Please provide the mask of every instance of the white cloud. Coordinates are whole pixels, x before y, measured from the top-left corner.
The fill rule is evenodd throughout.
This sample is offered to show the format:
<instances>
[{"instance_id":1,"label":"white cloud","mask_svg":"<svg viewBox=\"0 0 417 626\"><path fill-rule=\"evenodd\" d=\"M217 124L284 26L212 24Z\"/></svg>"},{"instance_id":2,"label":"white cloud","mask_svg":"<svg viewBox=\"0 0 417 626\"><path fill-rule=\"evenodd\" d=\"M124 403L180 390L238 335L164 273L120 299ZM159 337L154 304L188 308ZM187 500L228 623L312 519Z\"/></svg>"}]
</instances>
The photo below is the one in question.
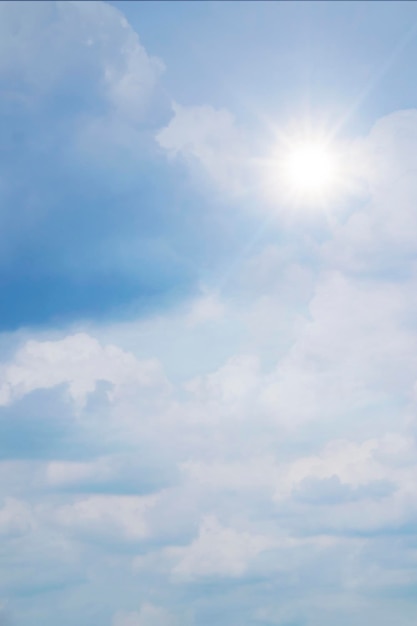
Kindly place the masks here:
<instances>
[{"instance_id":1,"label":"white cloud","mask_svg":"<svg viewBox=\"0 0 417 626\"><path fill-rule=\"evenodd\" d=\"M0 405L6 405L18 398L37 389L49 389L62 384L68 384L70 396L78 406L83 406L89 393L94 391L98 381L105 381L112 384L113 388L108 394L109 399L114 399L123 388L125 392L130 388L147 388L158 387L160 391L167 390L167 382L156 359L141 362L137 361L135 357L115 346L109 345L103 347L97 340L86 334L80 333L55 341L42 341L30 340L17 352L12 362L2 366L2 383L0 389Z\"/></svg>"},{"instance_id":2,"label":"white cloud","mask_svg":"<svg viewBox=\"0 0 417 626\"><path fill-rule=\"evenodd\" d=\"M286 468L283 479L277 488L276 496L279 497L285 490L289 491L304 480L312 477L320 479L338 477L342 483L354 486L361 485L387 477L387 469L381 466L374 458L374 454L378 447L378 440L370 440L360 443L340 440L328 442L320 455L297 459Z\"/></svg>"},{"instance_id":3,"label":"white cloud","mask_svg":"<svg viewBox=\"0 0 417 626\"><path fill-rule=\"evenodd\" d=\"M78 462L56 461L48 463L46 469L46 480L49 485L56 487L60 487L73 485L77 485L90 480L103 482L112 477L114 471L109 460L105 459L98 459L100 460L89 462Z\"/></svg>"},{"instance_id":4,"label":"white cloud","mask_svg":"<svg viewBox=\"0 0 417 626\"><path fill-rule=\"evenodd\" d=\"M231 358L215 372L190 380L186 385L187 390L193 395L202 408L207 407L213 408L217 406L222 412L226 411L239 416L241 409L250 399L252 394L258 386L259 374L259 361L255 356L243 355Z\"/></svg>"},{"instance_id":5,"label":"white cloud","mask_svg":"<svg viewBox=\"0 0 417 626\"><path fill-rule=\"evenodd\" d=\"M382 274L405 267L408 273L413 264L412 256L415 252L417 244L417 217L414 209L417 198L417 189L415 183L415 172L417 161L414 147L417 136L417 109L394 112L377 121L367 136L356 142L355 155L357 168L366 184L368 191L368 200L356 207L346 222L335 225L332 237L323 247L325 261L348 271Z\"/></svg>"},{"instance_id":6,"label":"white cloud","mask_svg":"<svg viewBox=\"0 0 417 626\"><path fill-rule=\"evenodd\" d=\"M2 2L0 8L0 83L9 100L16 103L22 111L42 111L46 104L55 143L59 140L61 131L65 133L66 144L61 141L60 151L65 150L87 167L93 162L107 167L111 164L115 176L115 158L120 150L135 160L145 151L145 127L167 118L168 106L159 80L165 68L161 60L148 54L142 45L136 32L117 8L106 1L77 1L25 2L23 12L12 2ZM69 107L59 105L64 100L69 103ZM66 124L58 124L63 118Z\"/></svg>"},{"instance_id":7,"label":"white cloud","mask_svg":"<svg viewBox=\"0 0 417 626\"><path fill-rule=\"evenodd\" d=\"M281 479L282 472L274 458L270 454L261 457L247 458L243 461L213 461L209 463L197 460L183 462L181 467L187 479L197 484L199 489L211 489L217 492L223 490L236 492L241 491L248 491L259 492L266 489L271 496Z\"/></svg>"},{"instance_id":8,"label":"white cloud","mask_svg":"<svg viewBox=\"0 0 417 626\"><path fill-rule=\"evenodd\" d=\"M201 296L193 301L190 306L186 320L186 323L193 327L199 326L209 322L217 321L217 320L222 319L225 313L225 307L219 296L217 294L209 292L208 290L204 290Z\"/></svg>"},{"instance_id":9,"label":"white cloud","mask_svg":"<svg viewBox=\"0 0 417 626\"><path fill-rule=\"evenodd\" d=\"M414 358L417 337L410 331L405 319L411 303L414 309L414 295L410 302L408 286L366 281L361 282L344 276L340 273L332 272L322 277L309 306L310 316L299 328L295 342L285 357L279 362L275 371L270 377L264 389L262 401L278 420L294 426L305 420L325 419L380 402L390 393L406 393L414 377Z\"/></svg>"},{"instance_id":10,"label":"white cloud","mask_svg":"<svg viewBox=\"0 0 417 626\"><path fill-rule=\"evenodd\" d=\"M77 499L70 504L62 505L53 511L53 521L63 528L75 533L91 533L119 539L142 539L148 536L150 532L146 519L149 511L155 504L156 496L134 496L106 495L100 496L96 495Z\"/></svg>"},{"instance_id":11,"label":"white cloud","mask_svg":"<svg viewBox=\"0 0 417 626\"><path fill-rule=\"evenodd\" d=\"M168 125L157 133L156 139L160 146L172 157L181 157L193 167L196 162L210 178L225 191L239 193L246 188L248 182L245 176L248 158L248 150L242 135L237 128L233 117L230 112L224 109L215 109L210 106L194 106L186 107L173 103L174 116Z\"/></svg>"},{"instance_id":12,"label":"white cloud","mask_svg":"<svg viewBox=\"0 0 417 626\"><path fill-rule=\"evenodd\" d=\"M201 493L212 494L231 494L240 501L243 510L250 501L259 503L260 497L266 500L273 498L281 510L291 514L286 521L281 521L281 525L289 534L303 525L303 515L292 530L293 516L290 512L297 503L299 494L303 492L303 499L307 506L322 505L323 511L317 516L314 533L327 532L330 519L333 530L361 522L356 521L360 507L364 511L364 500L368 500L370 509L374 508L381 511L380 524L388 523L394 508L398 523L404 523L412 511L405 505L414 492L413 486L417 470L414 457L415 445L413 439L394 433L388 433L382 437L358 442L342 439L329 441L318 453L307 456L297 456L291 460L284 461L267 454L257 457L247 457L240 461L233 461L225 459L208 462L195 460L182 463L184 478ZM344 510L344 516L335 517L335 507L343 507L344 501L351 502ZM306 517L307 524L312 520Z\"/></svg>"},{"instance_id":13,"label":"white cloud","mask_svg":"<svg viewBox=\"0 0 417 626\"><path fill-rule=\"evenodd\" d=\"M72 81L77 74L80 79L85 77L94 82L116 114L134 122L142 117L150 96L163 66L160 60L149 57L140 42L138 36L118 9L106 2L83 2L41 2L25 3L25 11L19 10L14 2L3 2L0 8L1 39L0 52L0 72L11 72L37 91L36 95L48 93L64 80Z\"/></svg>"},{"instance_id":14,"label":"white cloud","mask_svg":"<svg viewBox=\"0 0 417 626\"><path fill-rule=\"evenodd\" d=\"M172 571L173 575L182 578L196 578L210 576L239 577L244 574L254 558L264 550L271 546L271 541L266 537L238 531L232 528L222 526L214 516L207 516L202 521L198 536L189 546L182 548L169 548L168 555L178 560Z\"/></svg>"}]
</instances>

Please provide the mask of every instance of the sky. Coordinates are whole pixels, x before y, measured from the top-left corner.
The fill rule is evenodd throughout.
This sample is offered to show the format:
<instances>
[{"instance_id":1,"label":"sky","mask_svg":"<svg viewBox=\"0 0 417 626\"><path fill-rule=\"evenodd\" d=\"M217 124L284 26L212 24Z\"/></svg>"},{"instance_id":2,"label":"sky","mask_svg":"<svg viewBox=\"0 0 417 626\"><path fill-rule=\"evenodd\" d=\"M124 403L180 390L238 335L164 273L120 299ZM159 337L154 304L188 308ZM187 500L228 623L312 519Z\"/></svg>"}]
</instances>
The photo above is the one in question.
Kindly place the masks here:
<instances>
[{"instance_id":1,"label":"sky","mask_svg":"<svg viewBox=\"0 0 417 626\"><path fill-rule=\"evenodd\" d=\"M154 1L0 2L0 626L248 626L415 626L417 619L417 181L417 4L412 2L224 2Z\"/></svg>"}]
</instances>

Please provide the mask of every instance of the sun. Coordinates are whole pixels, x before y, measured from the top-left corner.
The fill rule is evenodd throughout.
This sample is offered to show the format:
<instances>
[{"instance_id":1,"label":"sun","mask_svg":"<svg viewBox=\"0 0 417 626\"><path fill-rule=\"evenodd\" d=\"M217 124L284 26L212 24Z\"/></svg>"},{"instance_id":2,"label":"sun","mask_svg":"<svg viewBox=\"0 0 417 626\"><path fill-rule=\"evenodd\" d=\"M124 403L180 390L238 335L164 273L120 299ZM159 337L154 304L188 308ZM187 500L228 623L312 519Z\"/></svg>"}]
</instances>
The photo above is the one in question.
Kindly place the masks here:
<instances>
[{"instance_id":1,"label":"sun","mask_svg":"<svg viewBox=\"0 0 417 626\"><path fill-rule=\"evenodd\" d=\"M358 170L357 150L351 140L339 136L335 129L327 127L318 120L315 128L308 122L296 120L285 129L271 123L269 130L268 144L263 156L255 160L258 169L259 179L267 206L273 211L288 215L321 215L332 221L345 210L352 196L362 195L364 190Z\"/></svg>"},{"instance_id":2,"label":"sun","mask_svg":"<svg viewBox=\"0 0 417 626\"><path fill-rule=\"evenodd\" d=\"M273 142L268 157L259 160L265 196L273 206L285 206L297 210L333 212L343 205L346 196L350 194L353 182L350 173L350 159L344 142L335 138L331 130L320 127L316 131L306 128L304 124L299 123L297 128L287 131L271 127Z\"/></svg>"},{"instance_id":3,"label":"sun","mask_svg":"<svg viewBox=\"0 0 417 626\"><path fill-rule=\"evenodd\" d=\"M325 146L319 143L311 142L305 142L293 147L285 159L285 175L290 185L299 190L307 193L323 190L334 182L336 173L336 164L334 156Z\"/></svg>"},{"instance_id":4,"label":"sun","mask_svg":"<svg viewBox=\"0 0 417 626\"><path fill-rule=\"evenodd\" d=\"M286 195L290 197L293 202L304 205L313 205L317 207L328 204L340 187L341 179L341 169L336 150L325 139L307 139L295 140L288 142L285 148L281 153L278 165L278 176L280 180L280 184Z\"/></svg>"}]
</instances>

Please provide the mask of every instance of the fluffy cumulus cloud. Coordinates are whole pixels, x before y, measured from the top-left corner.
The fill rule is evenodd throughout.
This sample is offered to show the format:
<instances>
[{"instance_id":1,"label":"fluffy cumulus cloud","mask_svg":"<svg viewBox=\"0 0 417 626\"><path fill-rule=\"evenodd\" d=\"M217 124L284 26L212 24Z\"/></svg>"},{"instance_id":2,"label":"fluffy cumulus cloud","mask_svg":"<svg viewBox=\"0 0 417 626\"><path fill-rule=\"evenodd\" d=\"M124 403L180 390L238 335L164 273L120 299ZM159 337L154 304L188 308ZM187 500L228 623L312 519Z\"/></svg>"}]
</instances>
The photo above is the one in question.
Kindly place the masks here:
<instances>
[{"instance_id":1,"label":"fluffy cumulus cloud","mask_svg":"<svg viewBox=\"0 0 417 626\"><path fill-rule=\"evenodd\" d=\"M231 113L227 110L204 106L187 107L174 103L173 108L174 115L169 124L157 133L156 140L171 158L178 157L182 159L192 167L195 162L210 179L224 191L230 191L234 194L242 193L247 186L245 175L249 170L250 159L247 145L243 134L239 130Z\"/></svg>"},{"instance_id":2,"label":"fluffy cumulus cloud","mask_svg":"<svg viewBox=\"0 0 417 626\"><path fill-rule=\"evenodd\" d=\"M4 299L0 340L0 624L84 626L205 626L211 624L302 626L416 624L417 384L415 169L416 110L398 111L380 119L361 137L345 142L361 181L361 194L326 212L299 212L279 201L266 233L255 235L246 210L265 218L260 166L270 158L253 158L250 135L229 109L208 104L179 104L161 88L163 63L143 48L138 35L117 7L100 2L1 4L0 72L4 113L11 116L11 103L26 124L51 118L41 145L34 130L24 152L33 165L42 154L67 156L39 188L25 176L17 156L1 163L4 241L0 262ZM157 291L174 290L186 274L174 273L180 251L197 270L193 289L180 289L171 300L154 300ZM168 196L137 196L136 178L153 179ZM173 188L183 195L187 186L194 209L174 202ZM189 169L200 189L176 180ZM121 147L126 168L108 165ZM103 201L108 191L117 189L115 210ZM75 181L61 178L65 168L78 170ZM104 316L109 293L116 314ZM21 211L28 217L19 228L14 213ZM166 120L165 97L174 102ZM83 194L71 196L76 179ZM95 190L100 190L99 206L93 206ZM70 204L54 203L63 194ZM38 225L51 227L48 237Z\"/></svg>"},{"instance_id":3,"label":"fluffy cumulus cloud","mask_svg":"<svg viewBox=\"0 0 417 626\"><path fill-rule=\"evenodd\" d=\"M0 60L0 106L5 147L0 156L1 202L1 238L0 269L3 299L6 305L0 321L2 329L16 329L21 325L100 315L137 303L140 309L170 291L168 276L179 272L176 283L185 285L187 269L181 253L175 251L176 245L160 237L156 225L170 221L164 213L162 196L170 192L154 185L156 144L152 138L153 129L170 118L169 104L161 82L163 63L145 50L136 32L117 8L105 2L79 2L23 3L24 10L7 1L0 8L1 35ZM30 291L30 304L26 296Z\"/></svg>"},{"instance_id":4,"label":"fluffy cumulus cloud","mask_svg":"<svg viewBox=\"0 0 417 626\"><path fill-rule=\"evenodd\" d=\"M135 120L140 119L148 99L163 68L163 62L149 56L141 44L138 36L121 13L107 3L79 2L27 3L23 12L12 3L4 3L1 8L2 38L0 58L0 70L6 78L12 74L17 90L9 93L10 97L22 97L29 92L33 98L55 93L59 88L67 88L68 81L86 79L85 87L99 89L116 114Z\"/></svg>"},{"instance_id":5,"label":"fluffy cumulus cloud","mask_svg":"<svg viewBox=\"0 0 417 626\"><path fill-rule=\"evenodd\" d=\"M139 363L132 354L125 353L116 346L102 346L93 338L86 334L78 334L53 342L30 341L17 353L13 364L3 369L2 374L1 404L7 405L14 399L25 395L36 389L49 389L64 383L68 383L68 391L73 401L79 404L84 404L89 393L93 392L99 380L112 384L112 393L117 393L121 386L137 385L146 387L156 385L162 388L165 381L157 360Z\"/></svg>"},{"instance_id":6,"label":"fluffy cumulus cloud","mask_svg":"<svg viewBox=\"0 0 417 626\"><path fill-rule=\"evenodd\" d=\"M415 230L415 192L414 176L416 157L413 148L416 129L416 110L412 109L393 113L377 121L366 138L358 142L356 155L370 195L368 201L362 210L355 211L344 224L337 227L330 242L325 246L324 255L346 271L368 273L402 271L405 267L412 269L416 242L413 234Z\"/></svg>"},{"instance_id":7,"label":"fluffy cumulus cloud","mask_svg":"<svg viewBox=\"0 0 417 626\"><path fill-rule=\"evenodd\" d=\"M174 575L190 578L211 576L232 577L238 577L243 575L247 569L251 560L268 547L269 543L265 537L259 536L253 536L248 533L240 532L230 528L223 528L213 516L203 518L199 531L198 537L186 548L171 548L171 554L178 560L172 571Z\"/></svg>"}]
</instances>

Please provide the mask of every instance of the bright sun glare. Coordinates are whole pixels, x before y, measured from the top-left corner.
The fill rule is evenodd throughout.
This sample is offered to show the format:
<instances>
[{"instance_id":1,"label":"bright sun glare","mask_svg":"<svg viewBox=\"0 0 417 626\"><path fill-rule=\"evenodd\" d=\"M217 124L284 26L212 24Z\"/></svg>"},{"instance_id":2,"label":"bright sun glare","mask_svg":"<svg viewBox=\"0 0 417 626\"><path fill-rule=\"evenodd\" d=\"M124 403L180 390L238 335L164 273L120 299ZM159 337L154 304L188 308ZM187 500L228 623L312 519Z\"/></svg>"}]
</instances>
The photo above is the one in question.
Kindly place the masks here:
<instances>
[{"instance_id":1,"label":"bright sun glare","mask_svg":"<svg viewBox=\"0 0 417 626\"><path fill-rule=\"evenodd\" d=\"M293 145L283 159L282 165L285 182L288 186L291 193L301 199L308 200L315 200L329 194L337 181L337 159L330 149L323 143L311 141L305 141Z\"/></svg>"},{"instance_id":2,"label":"bright sun glare","mask_svg":"<svg viewBox=\"0 0 417 626\"><path fill-rule=\"evenodd\" d=\"M306 143L294 148L287 157L286 164L286 173L291 184L307 190L316 190L324 187L331 183L333 178L335 165L332 157L325 147L318 144L313 144Z\"/></svg>"},{"instance_id":3,"label":"bright sun glare","mask_svg":"<svg viewBox=\"0 0 417 626\"><path fill-rule=\"evenodd\" d=\"M260 160L263 174L265 194L275 206L285 206L291 209L312 212L318 211L328 214L332 213L344 204L346 197L358 190L355 175L356 164L352 166L352 156L346 143L336 139L332 130L318 127L315 131L303 128L303 124L299 124L299 128L285 130L272 128L275 139L269 156L265 159Z\"/></svg>"}]
</instances>

